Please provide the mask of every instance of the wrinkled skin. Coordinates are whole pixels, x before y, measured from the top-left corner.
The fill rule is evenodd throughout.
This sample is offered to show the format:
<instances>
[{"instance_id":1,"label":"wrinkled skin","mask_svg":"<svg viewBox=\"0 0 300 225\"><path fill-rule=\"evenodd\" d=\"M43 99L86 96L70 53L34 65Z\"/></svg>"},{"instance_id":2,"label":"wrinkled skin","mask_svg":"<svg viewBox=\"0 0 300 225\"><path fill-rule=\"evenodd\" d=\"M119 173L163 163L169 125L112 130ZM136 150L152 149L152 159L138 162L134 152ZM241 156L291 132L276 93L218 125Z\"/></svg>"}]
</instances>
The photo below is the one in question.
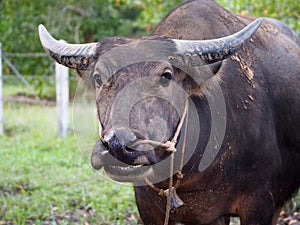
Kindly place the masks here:
<instances>
[{"instance_id":1,"label":"wrinkled skin","mask_svg":"<svg viewBox=\"0 0 300 225\"><path fill-rule=\"evenodd\" d=\"M168 171L168 167L154 167L169 158L170 153L161 147L146 145L133 146L135 142L141 140L153 140L165 142L173 138L183 111L185 98L189 97L189 105L196 107L188 112L188 118L198 117L189 121L187 133L191 140L185 151L192 154L185 163L183 170L184 177L177 191L178 196L183 200L184 205L171 210L169 225L178 222L189 225L204 224L229 224L229 216L239 216L243 225L268 225L275 224L280 210L284 203L298 190L300 181L300 98L300 40L292 30L280 22L272 19L266 19L250 41L245 43L240 51L228 58L210 65L193 68L200 80L194 80L181 66L171 63L168 59L169 47L153 51L166 57L162 60L138 60L150 54L151 49L128 54L122 50L106 58L113 50L131 43L135 46L141 46L141 40L160 41L169 38L191 40L200 40L213 39L230 35L240 30L255 19L250 17L244 17L230 13L212 1L204 0L187 2L171 12L156 28L152 36L141 38L108 38L100 42L97 51L97 60L86 69L77 69L80 75L88 86L96 93L96 100L100 130L100 139L96 142L92 155L92 164L96 170L103 167L108 175L115 180L135 182L136 201L143 223L147 225L162 225L165 217L166 198L160 196L142 181L144 177L160 177L163 172ZM219 150L211 164L206 168L198 170L204 157L212 129L214 109L222 120L226 120L225 134L220 144L215 136L213 146ZM218 86L221 90L225 101L226 113L218 109L218 104L213 110L210 101L219 103L212 94ZM167 190L169 179L161 179L155 186ZM199 131L195 130L196 119L200 126ZM117 65L122 61L129 61L123 66ZM180 142L184 136L181 131Z\"/></svg>"}]
</instances>

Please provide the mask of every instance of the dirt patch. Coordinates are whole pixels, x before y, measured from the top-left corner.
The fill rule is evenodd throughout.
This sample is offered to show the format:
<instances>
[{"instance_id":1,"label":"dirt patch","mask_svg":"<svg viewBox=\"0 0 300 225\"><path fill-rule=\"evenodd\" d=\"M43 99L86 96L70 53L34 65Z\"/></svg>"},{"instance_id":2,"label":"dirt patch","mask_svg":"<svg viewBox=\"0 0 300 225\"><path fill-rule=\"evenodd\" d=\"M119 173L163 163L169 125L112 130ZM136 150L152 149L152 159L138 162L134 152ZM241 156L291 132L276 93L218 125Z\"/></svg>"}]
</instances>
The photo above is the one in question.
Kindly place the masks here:
<instances>
[{"instance_id":1,"label":"dirt patch","mask_svg":"<svg viewBox=\"0 0 300 225\"><path fill-rule=\"evenodd\" d=\"M42 225L64 224L67 222L68 224L83 225L92 225L102 223L100 224L106 225L115 224L108 221L103 221L103 218L97 218L93 209L90 207L86 209L84 208L77 209L74 213L68 210L65 212L60 214L58 213L54 213L42 219ZM277 225L300 225L300 212L287 213L283 211L281 213L277 223ZM141 224L134 214L127 215L122 222L127 225L134 224ZM26 219L26 225L32 225L36 224L36 220L32 219ZM17 225L16 223L8 221L8 222L4 221L0 221L0 225ZM233 219L230 225L239 225L240 223L238 219Z\"/></svg>"},{"instance_id":2,"label":"dirt patch","mask_svg":"<svg viewBox=\"0 0 300 225\"><path fill-rule=\"evenodd\" d=\"M40 99L33 96L19 95L15 96L10 96L4 97L4 101L9 102L15 102L25 104L33 105L37 104L51 106L55 106L56 104L54 100L52 99Z\"/></svg>"},{"instance_id":3,"label":"dirt patch","mask_svg":"<svg viewBox=\"0 0 300 225\"><path fill-rule=\"evenodd\" d=\"M239 73L240 71L240 74L245 76L246 77L249 84L254 88L255 88L253 81L254 77L254 73L252 67L253 60L249 54L247 54L248 57L246 61L242 56L241 56L238 54L233 54L235 55L231 56L231 59L235 61L239 64L240 68Z\"/></svg>"},{"instance_id":4,"label":"dirt patch","mask_svg":"<svg viewBox=\"0 0 300 225\"><path fill-rule=\"evenodd\" d=\"M300 212L296 212L292 213L281 212L280 216L277 223L279 225L300 225Z\"/></svg>"},{"instance_id":5,"label":"dirt patch","mask_svg":"<svg viewBox=\"0 0 300 225\"><path fill-rule=\"evenodd\" d=\"M279 31L276 27L269 23L265 23L261 25L261 29L266 32L270 33L274 35L277 35Z\"/></svg>"}]
</instances>

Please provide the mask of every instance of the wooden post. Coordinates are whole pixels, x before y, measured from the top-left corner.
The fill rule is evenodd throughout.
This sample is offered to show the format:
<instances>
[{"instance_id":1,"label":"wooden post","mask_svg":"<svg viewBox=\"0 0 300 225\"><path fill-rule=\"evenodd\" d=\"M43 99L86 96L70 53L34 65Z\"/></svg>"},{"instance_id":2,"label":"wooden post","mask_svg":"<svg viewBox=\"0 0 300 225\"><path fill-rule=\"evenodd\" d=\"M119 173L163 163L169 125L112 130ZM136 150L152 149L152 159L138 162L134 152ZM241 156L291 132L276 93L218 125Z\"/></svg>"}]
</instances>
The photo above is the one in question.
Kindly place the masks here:
<instances>
[{"instance_id":1,"label":"wooden post","mask_svg":"<svg viewBox=\"0 0 300 225\"><path fill-rule=\"evenodd\" d=\"M55 69L56 73L56 103L57 107L58 125L58 134L61 139L67 135L69 119L69 112L68 108L69 102L69 97L68 72L68 68L57 63Z\"/></svg>"},{"instance_id":2,"label":"wooden post","mask_svg":"<svg viewBox=\"0 0 300 225\"><path fill-rule=\"evenodd\" d=\"M3 88L2 79L3 81L2 76L2 47L0 42L0 135L3 135L4 134L3 123L3 93L2 86Z\"/></svg>"}]
</instances>

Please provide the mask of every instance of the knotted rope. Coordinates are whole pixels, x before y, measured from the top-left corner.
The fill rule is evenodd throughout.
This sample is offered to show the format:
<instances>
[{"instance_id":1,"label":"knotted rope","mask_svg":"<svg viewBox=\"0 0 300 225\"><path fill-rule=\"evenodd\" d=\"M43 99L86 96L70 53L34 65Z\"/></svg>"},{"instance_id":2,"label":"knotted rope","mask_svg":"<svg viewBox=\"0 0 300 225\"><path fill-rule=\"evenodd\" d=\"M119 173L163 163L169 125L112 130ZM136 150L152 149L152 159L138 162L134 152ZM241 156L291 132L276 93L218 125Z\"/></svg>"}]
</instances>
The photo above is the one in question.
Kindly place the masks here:
<instances>
[{"instance_id":1,"label":"knotted rope","mask_svg":"<svg viewBox=\"0 0 300 225\"><path fill-rule=\"evenodd\" d=\"M176 173L176 177L177 179L174 188L177 189L180 185L180 183L183 178L182 170L183 166L183 161L185 152L186 144L186 136L188 120L188 115L187 117L188 109L188 99L186 99L183 113L174 135L171 141L168 141L164 143L159 142L151 140L143 140L135 142L132 146L147 144L148 144L164 148L166 151L171 152L170 156L171 158L170 162L169 179L168 189L166 190L160 189L155 186L147 177L145 178L144 179L148 186L158 193L159 196L164 196L164 194L168 191L167 199L166 210L164 225L167 225L169 222L170 213L171 209L171 200L173 188L173 183L174 161L174 154L177 150L175 146L176 146L178 138L184 122L186 119L185 128L185 132L183 138L183 142L181 152L180 162L179 169Z\"/></svg>"},{"instance_id":2,"label":"knotted rope","mask_svg":"<svg viewBox=\"0 0 300 225\"><path fill-rule=\"evenodd\" d=\"M155 186L148 178L144 178L145 182L155 191L157 192L159 196L164 196L167 191L167 198L166 211L164 225L168 225L169 221L170 214L171 208L171 202L172 192L174 187L176 189L180 186L181 181L183 178L182 170L183 166L183 161L185 152L186 144L186 138L188 119L187 112L188 114L188 99L186 99L183 113L174 135L171 141L167 141L164 143L151 140L141 140L134 143L129 147L140 145L149 144L155 146L164 148L164 150L170 152L170 156L171 158L170 163L169 180L168 189L166 190L160 189ZM185 132L183 138L183 142L181 151L180 164L179 169L176 173L176 177L177 179L175 185L173 186L174 161L174 153L177 151L176 146L179 134L186 119L185 128ZM102 127L99 121L99 136L101 140L103 140L102 133Z\"/></svg>"}]
</instances>

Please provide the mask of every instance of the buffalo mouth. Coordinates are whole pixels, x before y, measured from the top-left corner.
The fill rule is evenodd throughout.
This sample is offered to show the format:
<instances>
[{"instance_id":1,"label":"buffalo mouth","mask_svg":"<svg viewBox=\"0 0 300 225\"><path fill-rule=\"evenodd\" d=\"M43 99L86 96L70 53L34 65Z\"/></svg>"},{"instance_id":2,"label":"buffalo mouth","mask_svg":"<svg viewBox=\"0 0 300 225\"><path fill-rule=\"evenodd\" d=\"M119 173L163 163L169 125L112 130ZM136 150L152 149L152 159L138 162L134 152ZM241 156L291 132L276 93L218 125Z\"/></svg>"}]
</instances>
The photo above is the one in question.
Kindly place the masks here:
<instances>
[{"instance_id":1,"label":"buffalo mouth","mask_svg":"<svg viewBox=\"0 0 300 225\"><path fill-rule=\"evenodd\" d=\"M112 179L119 182L136 182L141 181L145 178L149 176L153 173L153 169L151 165L145 165L141 164L135 165L130 165L122 162L113 157L110 153L103 145L99 140L95 145L93 151L91 159L91 163L94 169L98 170L103 168L107 176Z\"/></svg>"},{"instance_id":2,"label":"buffalo mouth","mask_svg":"<svg viewBox=\"0 0 300 225\"><path fill-rule=\"evenodd\" d=\"M112 179L121 182L136 182L140 181L149 176L153 173L152 167L150 166L145 166L139 165L135 166L129 165L125 167L121 166L104 166L105 173Z\"/></svg>"}]
</instances>

